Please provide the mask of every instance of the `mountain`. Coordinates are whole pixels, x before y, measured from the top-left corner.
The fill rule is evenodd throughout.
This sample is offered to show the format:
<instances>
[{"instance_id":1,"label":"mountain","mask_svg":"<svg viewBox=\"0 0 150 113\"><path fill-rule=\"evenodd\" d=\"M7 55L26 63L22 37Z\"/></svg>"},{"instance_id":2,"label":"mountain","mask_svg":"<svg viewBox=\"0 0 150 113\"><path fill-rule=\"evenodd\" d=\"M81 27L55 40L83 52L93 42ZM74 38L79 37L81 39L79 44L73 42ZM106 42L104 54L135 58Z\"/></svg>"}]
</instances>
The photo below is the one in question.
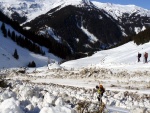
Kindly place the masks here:
<instances>
[{"instance_id":1,"label":"mountain","mask_svg":"<svg viewBox=\"0 0 150 113\"><path fill-rule=\"evenodd\" d=\"M8 0L4 0L6 1L0 0L0 8L2 12L15 20L16 20L21 23L26 21L27 22L32 20L42 14L44 14L52 9L56 9L54 8L59 7L59 10L60 9L68 5L76 5L80 4L85 3L89 4L90 2L87 0L74 0L76 1L72 0L10 0L12 1ZM60 7L58 6L62 6Z\"/></svg>"},{"instance_id":2,"label":"mountain","mask_svg":"<svg viewBox=\"0 0 150 113\"><path fill-rule=\"evenodd\" d=\"M63 56L63 58L69 57L78 58L90 55L96 51L102 50L115 45L122 41L128 36L132 35L137 34L142 31L149 27L150 19L150 11L133 5L124 6L122 5L118 5L107 3L106 4L98 2L92 2L88 0L50 0L52 1L46 0L13 0L11 1L7 0L4 2L0 2L0 8L2 12L10 18L19 22L22 26L25 29L52 40L54 40L58 43L62 43L66 45L66 49L70 49L71 53L67 52L66 57ZM52 45L51 48L55 46L55 44ZM61 49L57 49L58 52ZM65 50L63 51L69 51Z\"/></svg>"},{"instance_id":3,"label":"mountain","mask_svg":"<svg viewBox=\"0 0 150 113\"><path fill-rule=\"evenodd\" d=\"M126 36L132 33L136 33L137 34L142 31L146 29L146 28L150 26L150 10L145 9L134 5L121 5L117 4L105 3L95 2L95 1L92 3L100 9L103 9L104 10L115 19L122 30L123 31L123 35Z\"/></svg>"}]
</instances>

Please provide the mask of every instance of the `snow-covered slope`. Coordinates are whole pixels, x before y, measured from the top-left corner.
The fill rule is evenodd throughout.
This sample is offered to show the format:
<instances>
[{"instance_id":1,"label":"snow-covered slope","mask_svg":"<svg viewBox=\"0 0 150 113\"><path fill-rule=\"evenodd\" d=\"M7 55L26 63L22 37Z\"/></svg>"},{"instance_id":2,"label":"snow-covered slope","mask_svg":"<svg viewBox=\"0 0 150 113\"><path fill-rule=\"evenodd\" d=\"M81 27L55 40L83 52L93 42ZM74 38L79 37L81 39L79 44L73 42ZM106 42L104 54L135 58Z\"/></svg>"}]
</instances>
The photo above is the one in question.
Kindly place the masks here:
<instances>
[{"instance_id":1,"label":"snow-covered slope","mask_svg":"<svg viewBox=\"0 0 150 113\"><path fill-rule=\"evenodd\" d=\"M11 15L15 12L17 12L20 16L21 17L27 17L27 18L26 22L30 21L42 14L44 14L52 9L57 8L55 7L60 7L56 10L60 10L59 9L68 5L78 5L83 3L90 4L90 1L88 0L7 0L3 1L5 0L0 0L0 10L10 17L11 17Z\"/></svg>"},{"instance_id":2,"label":"snow-covered slope","mask_svg":"<svg viewBox=\"0 0 150 113\"><path fill-rule=\"evenodd\" d=\"M19 46L13 41L10 38L6 37L8 38L3 37L3 34L0 29L0 68L5 68L16 67L27 66L29 62L34 61L35 61L36 65L39 66L43 66L47 65L48 59L48 58L53 59L57 61L60 61L61 59L57 57L52 54L48 53L48 49L47 49L43 47L42 49L45 51L46 51L46 55L44 56L31 52L28 50ZM19 59L17 60L12 56L14 53L14 51L16 48L19 56ZM10 29L10 31L15 31L18 35L20 34L16 32L11 26L7 25L6 24L6 29ZM2 23L0 21L0 27Z\"/></svg>"},{"instance_id":3,"label":"snow-covered slope","mask_svg":"<svg viewBox=\"0 0 150 113\"><path fill-rule=\"evenodd\" d=\"M96 66L106 68L116 68L120 69L137 70L142 70L149 69L150 65L150 63L146 63L146 64L143 62L144 58L144 53L147 52L150 54L150 42L142 45L137 46L134 42L130 42L128 43L113 49L108 50L100 51L96 53L90 57L88 57L76 60L66 62L61 65L62 66L64 66L66 68L80 68L85 67ZM142 53L141 62L137 62L137 56L138 52ZM150 62L150 56L148 59L148 62Z\"/></svg>"},{"instance_id":4,"label":"snow-covered slope","mask_svg":"<svg viewBox=\"0 0 150 113\"><path fill-rule=\"evenodd\" d=\"M123 16L123 14L128 13L126 14L133 15L131 14L136 13L136 15L146 16L150 17L150 10L145 9L134 5L124 5L116 4L108 3L104 3L93 1L92 2L93 4L98 7L98 8L103 9L109 14L115 18L117 20L118 18Z\"/></svg>"}]
</instances>

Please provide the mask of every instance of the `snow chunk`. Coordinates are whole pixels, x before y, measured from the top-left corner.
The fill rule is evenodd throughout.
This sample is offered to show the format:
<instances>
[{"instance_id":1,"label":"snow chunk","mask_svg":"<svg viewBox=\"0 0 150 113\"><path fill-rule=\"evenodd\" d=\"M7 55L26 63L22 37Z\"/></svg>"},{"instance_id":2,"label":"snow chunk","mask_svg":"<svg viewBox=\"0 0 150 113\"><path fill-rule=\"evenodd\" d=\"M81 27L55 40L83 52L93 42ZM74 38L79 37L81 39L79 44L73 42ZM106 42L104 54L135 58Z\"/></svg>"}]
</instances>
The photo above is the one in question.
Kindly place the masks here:
<instances>
[{"instance_id":1,"label":"snow chunk","mask_svg":"<svg viewBox=\"0 0 150 113\"><path fill-rule=\"evenodd\" d=\"M51 63L53 64L48 64L48 68L51 69L62 69L62 68L59 64L55 63Z\"/></svg>"},{"instance_id":2,"label":"snow chunk","mask_svg":"<svg viewBox=\"0 0 150 113\"><path fill-rule=\"evenodd\" d=\"M25 30L30 30L32 28L30 27L24 27Z\"/></svg>"},{"instance_id":3,"label":"snow chunk","mask_svg":"<svg viewBox=\"0 0 150 113\"><path fill-rule=\"evenodd\" d=\"M137 35L138 33L145 30L146 28L147 27L143 26L142 29L139 27L135 27L135 31Z\"/></svg>"},{"instance_id":4,"label":"snow chunk","mask_svg":"<svg viewBox=\"0 0 150 113\"><path fill-rule=\"evenodd\" d=\"M8 90L6 90L1 94L0 99L1 100L5 100L12 97L16 98L16 94L15 93Z\"/></svg>"},{"instance_id":5,"label":"snow chunk","mask_svg":"<svg viewBox=\"0 0 150 113\"><path fill-rule=\"evenodd\" d=\"M138 34L141 30L141 28L139 27L135 27L135 33Z\"/></svg>"},{"instance_id":6,"label":"snow chunk","mask_svg":"<svg viewBox=\"0 0 150 113\"><path fill-rule=\"evenodd\" d=\"M44 102L47 103L53 104L56 99L56 97L51 95L47 92L44 97Z\"/></svg>"},{"instance_id":7,"label":"snow chunk","mask_svg":"<svg viewBox=\"0 0 150 113\"><path fill-rule=\"evenodd\" d=\"M60 97L56 100L55 105L58 106L63 106L64 104L64 100Z\"/></svg>"},{"instance_id":8,"label":"snow chunk","mask_svg":"<svg viewBox=\"0 0 150 113\"><path fill-rule=\"evenodd\" d=\"M19 102L14 99L15 98L9 98L11 99L7 99L3 101L0 105L0 113L24 113L20 107Z\"/></svg>"},{"instance_id":9,"label":"snow chunk","mask_svg":"<svg viewBox=\"0 0 150 113\"><path fill-rule=\"evenodd\" d=\"M21 96L23 99L24 100L31 98L32 98L32 97L34 94L34 92L32 88L28 87L22 87L20 94L21 92Z\"/></svg>"}]
</instances>

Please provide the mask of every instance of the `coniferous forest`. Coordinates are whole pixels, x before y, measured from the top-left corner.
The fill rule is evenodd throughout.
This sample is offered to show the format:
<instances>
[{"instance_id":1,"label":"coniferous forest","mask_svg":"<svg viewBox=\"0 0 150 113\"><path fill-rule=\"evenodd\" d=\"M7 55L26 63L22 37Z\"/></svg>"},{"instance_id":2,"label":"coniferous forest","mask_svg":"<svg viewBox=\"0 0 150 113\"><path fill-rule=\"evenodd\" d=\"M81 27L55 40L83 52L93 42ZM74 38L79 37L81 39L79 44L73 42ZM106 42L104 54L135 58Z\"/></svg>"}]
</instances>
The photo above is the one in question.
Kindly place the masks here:
<instances>
[{"instance_id":1,"label":"coniferous forest","mask_svg":"<svg viewBox=\"0 0 150 113\"><path fill-rule=\"evenodd\" d=\"M25 48L27 48L27 49L36 53L44 55L46 53L37 45L44 46L49 49L49 52L55 54L55 55L60 57L64 59L65 59L72 55L71 51L66 43L67 42L61 43L60 43L56 41L51 37L49 38L45 38L44 36L38 35L31 31L26 30L21 27L18 22L10 19L1 12L0 13L0 21L4 22L3 23L1 27L1 29L4 35L4 37L9 37L19 45ZM9 29L8 32L5 27L5 24L4 23L8 24L14 29L21 34L23 35L17 36L14 31L12 32L11 33ZM35 44L36 43L38 44Z\"/></svg>"}]
</instances>

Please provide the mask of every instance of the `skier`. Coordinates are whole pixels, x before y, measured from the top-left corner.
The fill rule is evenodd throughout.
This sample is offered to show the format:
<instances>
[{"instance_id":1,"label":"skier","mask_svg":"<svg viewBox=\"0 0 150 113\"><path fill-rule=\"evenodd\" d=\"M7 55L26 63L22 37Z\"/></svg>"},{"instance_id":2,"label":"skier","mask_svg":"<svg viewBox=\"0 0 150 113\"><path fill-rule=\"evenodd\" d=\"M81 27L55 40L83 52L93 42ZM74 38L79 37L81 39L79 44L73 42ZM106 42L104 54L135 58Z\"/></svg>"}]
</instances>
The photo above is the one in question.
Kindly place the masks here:
<instances>
[{"instance_id":1,"label":"skier","mask_svg":"<svg viewBox=\"0 0 150 113\"><path fill-rule=\"evenodd\" d=\"M145 61L145 63L149 63L147 61L148 57L148 53L146 51L144 55Z\"/></svg>"},{"instance_id":2,"label":"skier","mask_svg":"<svg viewBox=\"0 0 150 113\"><path fill-rule=\"evenodd\" d=\"M98 105L99 103L99 112L101 113L105 110L106 106L105 105L102 101L102 97L104 92L105 92L105 87L104 89L103 85L98 85L100 86L96 86L97 91L98 95L97 98L99 102Z\"/></svg>"},{"instance_id":3,"label":"skier","mask_svg":"<svg viewBox=\"0 0 150 113\"><path fill-rule=\"evenodd\" d=\"M141 55L142 54L138 52L138 62L140 62Z\"/></svg>"},{"instance_id":4,"label":"skier","mask_svg":"<svg viewBox=\"0 0 150 113\"><path fill-rule=\"evenodd\" d=\"M98 85L100 86L96 86L97 91L98 95L97 100L98 98L98 101L102 103L102 98L104 91L105 93L105 87L104 89L103 85Z\"/></svg>"}]
</instances>

